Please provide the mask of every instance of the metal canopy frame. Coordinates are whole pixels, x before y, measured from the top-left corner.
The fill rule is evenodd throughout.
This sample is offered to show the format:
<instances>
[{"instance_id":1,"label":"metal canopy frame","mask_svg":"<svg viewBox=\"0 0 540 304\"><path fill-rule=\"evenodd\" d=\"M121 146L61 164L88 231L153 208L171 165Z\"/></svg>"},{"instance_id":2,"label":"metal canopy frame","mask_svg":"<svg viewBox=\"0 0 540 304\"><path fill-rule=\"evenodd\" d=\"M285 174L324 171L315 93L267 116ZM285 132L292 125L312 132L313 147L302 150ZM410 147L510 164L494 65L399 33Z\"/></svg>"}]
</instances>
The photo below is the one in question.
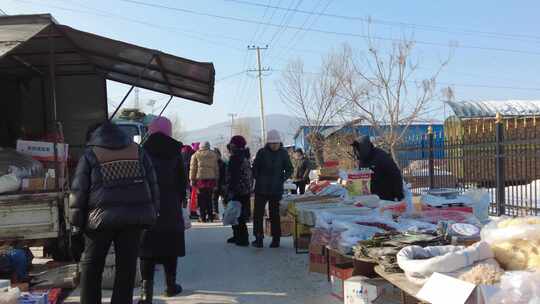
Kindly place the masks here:
<instances>
[{"instance_id":1,"label":"metal canopy frame","mask_svg":"<svg viewBox=\"0 0 540 304\"><path fill-rule=\"evenodd\" d=\"M57 23L51 15L21 15L0 17L0 69L0 73L7 70L11 73L25 74L29 71L42 75L50 74L43 70L54 68L56 75L100 73L107 79L165 94L190 100L209 105L213 103L215 71L212 63L202 63L178 57L156 50L150 49L85 32ZM54 48L53 52L49 51L51 43ZM51 67L50 60L54 61L54 67ZM1 60L6 57L10 60Z\"/></svg>"}]
</instances>

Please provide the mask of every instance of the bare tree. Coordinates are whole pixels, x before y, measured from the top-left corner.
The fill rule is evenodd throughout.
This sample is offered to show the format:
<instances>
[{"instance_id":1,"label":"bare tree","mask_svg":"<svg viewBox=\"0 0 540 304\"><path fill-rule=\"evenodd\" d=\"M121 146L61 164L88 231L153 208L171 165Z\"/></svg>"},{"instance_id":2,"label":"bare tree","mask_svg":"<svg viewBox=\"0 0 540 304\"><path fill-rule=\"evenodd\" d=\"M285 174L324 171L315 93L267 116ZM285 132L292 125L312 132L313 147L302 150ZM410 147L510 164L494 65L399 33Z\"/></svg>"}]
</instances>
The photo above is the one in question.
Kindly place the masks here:
<instances>
[{"instance_id":1,"label":"bare tree","mask_svg":"<svg viewBox=\"0 0 540 304\"><path fill-rule=\"evenodd\" d=\"M306 125L309 129L309 133L307 139L314 153L317 164L322 167L324 160L324 139L323 132L326 126L336 123L345 111L345 104L338 94L341 85L340 80L333 75L332 68L338 65L339 58L331 54L324 60L320 69L320 73L309 72L305 71L303 61L299 59L289 63L283 72L281 80L278 83L278 88L281 98L284 103L291 111L295 115L300 119L301 125Z\"/></svg>"},{"instance_id":2,"label":"bare tree","mask_svg":"<svg viewBox=\"0 0 540 304\"><path fill-rule=\"evenodd\" d=\"M428 122L435 112L434 101L436 94L436 80L442 69L448 64L449 58L443 62L427 78L418 76L419 64L413 53L415 45L413 41L403 40L393 44L389 51L383 51L368 39L368 51L359 59L353 53L351 48L345 44L341 53L342 60L333 69L334 76L339 79L341 84L339 95L347 100L351 105L349 114L355 118L352 123L366 123L372 126L377 137L378 143L391 152L393 158L397 160L396 148L406 135L411 125L416 122Z\"/></svg>"},{"instance_id":3,"label":"bare tree","mask_svg":"<svg viewBox=\"0 0 540 304\"><path fill-rule=\"evenodd\" d=\"M171 120L172 126L172 137L177 140L179 141L183 141L185 134L183 129L183 125L179 116L178 115L174 115Z\"/></svg>"}]
</instances>

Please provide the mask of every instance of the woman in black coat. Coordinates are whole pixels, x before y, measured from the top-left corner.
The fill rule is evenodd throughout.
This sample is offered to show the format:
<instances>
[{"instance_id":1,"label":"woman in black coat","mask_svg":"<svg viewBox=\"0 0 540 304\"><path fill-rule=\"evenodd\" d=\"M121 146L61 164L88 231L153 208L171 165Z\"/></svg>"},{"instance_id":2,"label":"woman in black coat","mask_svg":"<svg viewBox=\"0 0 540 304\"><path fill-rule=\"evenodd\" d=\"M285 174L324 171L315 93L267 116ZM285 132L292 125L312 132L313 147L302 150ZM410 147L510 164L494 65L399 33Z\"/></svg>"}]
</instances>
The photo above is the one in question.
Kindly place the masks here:
<instances>
[{"instance_id":1,"label":"woman in black coat","mask_svg":"<svg viewBox=\"0 0 540 304\"><path fill-rule=\"evenodd\" d=\"M150 157L154 166L159 187L161 204L160 213L155 226L143 234L140 253L143 284L141 299L142 304L152 303L154 270L156 264L163 264L165 272L167 288L165 295L171 297L182 292L182 287L176 283L177 265L178 257L185 256L184 222L182 212L182 203L185 198L187 185L183 159L180 153L182 144L170 137L172 128L171 123L167 118L159 117L149 127L150 135L142 147Z\"/></svg>"}]
</instances>

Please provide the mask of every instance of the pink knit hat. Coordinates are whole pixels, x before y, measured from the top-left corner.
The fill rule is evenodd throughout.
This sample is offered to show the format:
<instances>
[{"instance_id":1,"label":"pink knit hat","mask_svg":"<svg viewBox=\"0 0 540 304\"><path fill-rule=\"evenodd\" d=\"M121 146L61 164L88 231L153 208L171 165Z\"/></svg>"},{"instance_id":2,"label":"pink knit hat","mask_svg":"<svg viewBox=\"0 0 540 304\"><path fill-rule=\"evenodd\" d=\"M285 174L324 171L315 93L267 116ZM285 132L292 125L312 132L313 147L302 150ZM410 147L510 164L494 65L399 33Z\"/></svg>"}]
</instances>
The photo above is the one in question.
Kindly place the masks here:
<instances>
[{"instance_id":1,"label":"pink knit hat","mask_svg":"<svg viewBox=\"0 0 540 304\"><path fill-rule=\"evenodd\" d=\"M158 132L168 136L172 136L172 124L170 120L168 118L164 117L159 117L155 119L154 119L151 124L150 124L148 129L149 135L151 135Z\"/></svg>"}]
</instances>

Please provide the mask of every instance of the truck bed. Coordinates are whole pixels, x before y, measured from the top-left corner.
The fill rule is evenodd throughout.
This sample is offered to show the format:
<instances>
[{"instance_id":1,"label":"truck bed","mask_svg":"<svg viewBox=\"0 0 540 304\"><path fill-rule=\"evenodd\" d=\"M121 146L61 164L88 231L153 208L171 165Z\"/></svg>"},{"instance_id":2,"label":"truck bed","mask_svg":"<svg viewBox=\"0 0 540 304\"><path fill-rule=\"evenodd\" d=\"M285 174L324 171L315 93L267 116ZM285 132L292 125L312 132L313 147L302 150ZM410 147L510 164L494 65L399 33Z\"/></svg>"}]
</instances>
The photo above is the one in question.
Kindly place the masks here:
<instances>
[{"instance_id":1,"label":"truck bed","mask_svg":"<svg viewBox=\"0 0 540 304\"><path fill-rule=\"evenodd\" d=\"M49 193L26 194L4 195L0 195L0 244L23 241L40 240L58 237L60 228L59 217L59 204L62 200L62 193L56 192L47 192Z\"/></svg>"}]
</instances>

